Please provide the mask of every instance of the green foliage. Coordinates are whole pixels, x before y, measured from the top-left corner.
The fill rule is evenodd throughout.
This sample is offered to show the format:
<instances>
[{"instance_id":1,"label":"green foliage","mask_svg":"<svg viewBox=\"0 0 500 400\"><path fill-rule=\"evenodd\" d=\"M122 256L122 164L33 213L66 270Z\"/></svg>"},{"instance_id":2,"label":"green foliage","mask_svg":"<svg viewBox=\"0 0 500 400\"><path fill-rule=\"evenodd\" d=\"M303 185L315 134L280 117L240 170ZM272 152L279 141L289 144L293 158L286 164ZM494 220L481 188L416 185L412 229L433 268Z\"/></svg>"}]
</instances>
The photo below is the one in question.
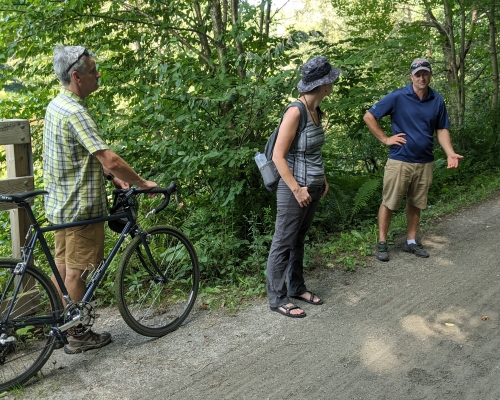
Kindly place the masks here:
<instances>
[{"instance_id":1,"label":"green foliage","mask_svg":"<svg viewBox=\"0 0 500 400\"><path fill-rule=\"evenodd\" d=\"M213 208L211 213L208 213L202 208L197 212L191 214L189 220L184 222L181 229L194 243L199 256L201 276L205 282L237 282L241 276L247 276L258 275L265 270L268 252L274 228L274 216L271 208L267 207L260 212L252 211L245 215L245 224L241 227L235 226L234 212L226 208L221 209ZM238 233L246 239L240 239L236 234ZM243 228L249 229L245 232L239 232Z\"/></svg>"},{"instance_id":2,"label":"green foliage","mask_svg":"<svg viewBox=\"0 0 500 400\"><path fill-rule=\"evenodd\" d=\"M374 218L374 209L378 206L380 195L379 187L381 182L381 178L373 178L361 176L350 176L346 175L330 179L330 189L329 194L319 208L320 217L316 219L326 224L330 224L334 221L336 227L341 230L348 229L352 226L358 226L367 220Z\"/></svg>"},{"instance_id":3,"label":"green foliage","mask_svg":"<svg viewBox=\"0 0 500 400\"><path fill-rule=\"evenodd\" d=\"M265 262L274 227L275 197L264 190L252 157L257 149L262 149L287 103L296 95L299 67L308 58L322 54L343 71L331 97L322 102L327 139L322 151L331 192L322 202L309 236L311 245L326 248L319 260L314 252L308 252L307 261L313 264L342 264L350 269L362 264L370 241L376 241L373 229L380 200L381 174L388 152L368 131L362 119L367 109L388 92L408 83L408 66L412 59L430 53L435 66L432 86L443 94L448 104L454 93L446 74L442 36L427 22L426 7L442 22L442 1L419 1L331 0L339 19L321 22L317 30L293 24L286 35L265 35L259 26L261 8L240 1L237 23L228 18L217 27L212 18L213 1L143 2L97 2L90 0L69 0L62 2L4 0L0 6L0 90L0 118L26 118L31 121L37 188L41 187L41 140L45 108L60 88L52 69L52 52L56 43L86 46L95 53L101 77L101 88L86 101L109 145L143 176L166 186L175 179L180 187L181 208L155 216L144 224L168 223L180 228L194 243L199 254L204 282L216 288L230 282L246 293L263 293ZM442 149L436 144L436 170L430 196L431 215L439 203L449 199L486 170L498 168L498 109L491 109L493 87L486 18L481 18L469 36L474 44L469 50L466 102L464 125L452 127L454 148L466 157L458 170L447 170ZM0 246L8 247L8 213L1 214ZM227 305L234 302L226 292L210 293L207 285L205 295ZM470 7L469 2L452 2L454 22L458 28L461 7ZM112 268L100 293L105 298L114 278ZM390 118L381 120L383 132L391 133ZM324 30L337 23L337 38ZM269 31L279 32L275 20ZM42 215L41 205L37 205L37 215Z\"/></svg>"},{"instance_id":4,"label":"green foliage","mask_svg":"<svg viewBox=\"0 0 500 400\"><path fill-rule=\"evenodd\" d=\"M26 341L33 337L33 332L32 332L35 328L35 326L27 326L16 330L16 334L19 338L22 341Z\"/></svg>"},{"instance_id":5,"label":"green foliage","mask_svg":"<svg viewBox=\"0 0 500 400\"><path fill-rule=\"evenodd\" d=\"M299 34L288 42L263 36L255 28L254 22L258 17L254 8L243 6L238 26L228 28L220 40L226 56L219 58L214 46L208 54L201 45L200 37L213 38L209 2L202 2L201 18L195 14L191 4L144 2L135 9L120 3L98 3L91 1L70 1L63 3L51 3L36 1L29 6L16 2L6 2L0 9L0 18L7 22L1 25L2 43L7 50L0 62L8 64L0 80L0 86L13 82L24 82L0 104L0 117L42 120L47 103L57 93L59 85L51 69L52 49L57 42L86 45L96 53L102 88L86 100L104 136L116 152L121 155L142 175L166 186L172 179L178 182L185 215L174 221L186 228L198 245L205 263L207 277L234 279L234 270L256 239L248 221L252 214L256 224L263 223L262 204L269 204L269 194L263 192L253 158L255 150L262 147L293 90L301 60L287 50L304 40ZM238 55L232 44L236 39L244 41L246 52ZM34 129L34 143L41 143L41 132ZM34 148L36 163L41 160L40 145ZM252 259L244 264L255 271ZM261 249L256 258L262 260Z\"/></svg>"},{"instance_id":6,"label":"green foliage","mask_svg":"<svg viewBox=\"0 0 500 400\"><path fill-rule=\"evenodd\" d=\"M347 271L354 271L358 266L367 267L366 260L367 256L371 255L374 241L377 237L372 230L366 228L362 231L352 230L349 232L342 232L338 236L330 238L329 243L319 246L319 250L324 257L330 260L326 265L331 268L338 266L342 267Z\"/></svg>"},{"instance_id":7,"label":"green foliage","mask_svg":"<svg viewBox=\"0 0 500 400\"><path fill-rule=\"evenodd\" d=\"M9 248L9 251L2 251L3 256L6 256L6 254L10 254L11 241L10 222L10 215L8 211L2 211L0 214L0 249L4 249Z\"/></svg>"},{"instance_id":8,"label":"green foliage","mask_svg":"<svg viewBox=\"0 0 500 400\"><path fill-rule=\"evenodd\" d=\"M213 309L226 308L229 312L233 312L257 299L259 299L266 295L266 289L264 271L254 276L242 276L235 282L231 286L227 285L222 286L218 285L209 287L205 286L201 287L198 296L201 309Z\"/></svg>"}]
</instances>

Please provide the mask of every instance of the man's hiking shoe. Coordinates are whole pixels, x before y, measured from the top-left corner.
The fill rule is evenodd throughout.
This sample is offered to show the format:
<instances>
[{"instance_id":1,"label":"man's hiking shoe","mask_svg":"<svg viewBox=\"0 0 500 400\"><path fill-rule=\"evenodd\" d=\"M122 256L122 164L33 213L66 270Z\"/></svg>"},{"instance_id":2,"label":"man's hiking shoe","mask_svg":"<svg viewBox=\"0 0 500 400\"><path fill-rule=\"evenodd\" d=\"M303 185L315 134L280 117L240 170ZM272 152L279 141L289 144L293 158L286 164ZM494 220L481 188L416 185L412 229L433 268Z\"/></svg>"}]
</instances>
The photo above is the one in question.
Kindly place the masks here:
<instances>
[{"instance_id":1,"label":"man's hiking shoe","mask_svg":"<svg viewBox=\"0 0 500 400\"><path fill-rule=\"evenodd\" d=\"M425 258L429 257L429 253L425 250L421 244L421 243L418 242L416 243L409 244L405 243L403 247L403 251L414 254L418 257Z\"/></svg>"},{"instance_id":2,"label":"man's hiking shoe","mask_svg":"<svg viewBox=\"0 0 500 400\"><path fill-rule=\"evenodd\" d=\"M103 347L111 342L111 333L105 332L98 334L90 331L85 334L79 337L68 337L68 344L64 346L64 350L66 354L74 354L81 353L88 350L99 348Z\"/></svg>"},{"instance_id":3,"label":"man's hiking shoe","mask_svg":"<svg viewBox=\"0 0 500 400\"><path fill-rule=\"evenodd\" d=\"M388 248L388 246L386 242L379 242L377 248L377 258L378 260L386 262L389 261Z\"/></svg>"}]
</instances>

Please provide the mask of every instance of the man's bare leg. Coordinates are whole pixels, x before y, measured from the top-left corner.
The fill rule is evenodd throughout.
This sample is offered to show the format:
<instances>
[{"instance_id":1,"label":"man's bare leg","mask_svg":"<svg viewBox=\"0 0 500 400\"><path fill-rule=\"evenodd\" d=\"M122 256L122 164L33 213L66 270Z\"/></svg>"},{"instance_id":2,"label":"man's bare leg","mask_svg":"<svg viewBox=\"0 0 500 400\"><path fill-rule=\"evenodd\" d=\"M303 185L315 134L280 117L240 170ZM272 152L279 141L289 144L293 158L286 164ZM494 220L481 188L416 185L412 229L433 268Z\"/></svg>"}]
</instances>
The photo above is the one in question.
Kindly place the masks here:
<instances>
[{"instance_id":1,"label":"man's bare leg","mask_svg":"<svg viewBox=\"0 0 500 400\"><path fill-rule=\"evenodd\" d=\"M389 261L388 249L386 241L389 228L392 216L392 212L389 208L382 204L379 209L378 217L379 233L379 243L377 246L377 259L385 262Z\"/></svg>"},{"instance_id":2,"label":"man's bare leg","mask_svg":"<svg viewBox=\"0 0 500 400\"><path fill-rule=\"evenodd\" d=\"M57 267L66 288L70 296L71 300L77 302L81 301L85 293L86 289L85 277L88 271L85 271L83 277L82 276L83 271L75 269L66 268L66 264L56 264ZM64 300L62 297L62 293L60 288L56 280L54 275L52 275L51 279L55 286L63 302L63 305L66 305Z\"/></svg>"},{"instance_id":3,"label":"man's bare leg","mask_svg":"<svg viewBox=\"0 0 500 400\"><path fill-rule=\"evenodd\" d=\"M416 240L418 227L421 213L421 209L407 203L406 209L407 223L407 240Z\"/></svg>"},{"instance_id":4,"label":"man's bare leg","mask_svg":"<svg viewBox=\"0 0 500 400\"><path fill-rule=\"evenodd\" d=\"M85 277L88 271L83 271L76 269L67 268L66 273L65 284L67 289L70 296L73 301L77 302L81 301L84 295L86 290L86 286Z\"/></svg>"},{"instance_id":5,"label":"man's bare leg","mask_svg":"<svg viewBox=\"0 0 500 400\"><path fill-rule=\"evenodd\" d=\"M63 282L65 282L66 276L66 265L64 264L56 264L56 266L58 270ZM58 283L54 275L51 275L51 280L56 288L62 301L64 307L65 305L66 307L66 303L65 301L62 297L62 293Z\"/></svg>"},{"instance_id":6,"label":"man's bare leg","mask_svg":"<svg viewBox=\"0 0 500 400\"><path fill-rule=\"evenodd\" d=\"M408 203L406 209L407 221L407 242L403 248L404 252L413 253L418 257L425 258L429 257L429 253L421 246L421 244L416 242L417 234L421 211L422 210ZM412 241L415 240L415 243L412 242L408 245L408 241Z\"/></svg>"},{"instance_id":7,"label":"man's bare leg","mask_svg":"<svg viewBox=\"0 0 500 400\"><path fill-rule=\"evenodd\" d=\"M391 220L393 211L384 205L381 205L379 209L378 217L379 233L379 241L382 242L386 242L387 240L387 236L390 225Z\"/></svg>"}]
</instances>

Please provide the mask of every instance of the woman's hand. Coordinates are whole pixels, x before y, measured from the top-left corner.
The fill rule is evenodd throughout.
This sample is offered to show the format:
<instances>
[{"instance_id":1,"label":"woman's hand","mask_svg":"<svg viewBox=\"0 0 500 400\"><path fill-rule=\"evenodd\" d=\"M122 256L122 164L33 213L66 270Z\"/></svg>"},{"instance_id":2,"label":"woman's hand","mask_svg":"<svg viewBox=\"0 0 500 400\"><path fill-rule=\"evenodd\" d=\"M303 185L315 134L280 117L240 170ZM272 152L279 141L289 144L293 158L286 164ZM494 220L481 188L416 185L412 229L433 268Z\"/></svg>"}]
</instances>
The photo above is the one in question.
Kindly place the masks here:
<instances>
[{"instance_id":1,"label":"woman's hand","mask_svg":"<svg viewBox=\"0 0 500 400\"><path fill-rule=\"evenodd\" d=\"M299 187L299 189L293 192L296 199L301 207L305 207L309 205L311 203L312 199L308 192L308 188L306 187Z\"/></svg>"}]
</instances>

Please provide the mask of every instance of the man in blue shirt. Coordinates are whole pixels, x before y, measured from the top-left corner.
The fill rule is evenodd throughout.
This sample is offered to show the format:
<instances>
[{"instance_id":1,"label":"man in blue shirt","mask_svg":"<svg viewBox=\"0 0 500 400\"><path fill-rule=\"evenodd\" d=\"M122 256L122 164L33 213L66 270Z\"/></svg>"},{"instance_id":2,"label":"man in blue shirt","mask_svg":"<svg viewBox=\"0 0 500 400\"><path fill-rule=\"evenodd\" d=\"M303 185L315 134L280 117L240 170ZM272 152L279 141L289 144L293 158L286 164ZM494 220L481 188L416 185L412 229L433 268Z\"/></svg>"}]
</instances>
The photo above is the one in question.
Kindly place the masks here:
<instances>
[{"instance_id":1,"label":"man in blue shirt","mask_svg":"<svg viewBox=\"0 0 500 400\"><path fill-rule=\"evenodd\" d=\"M389 261L388 249L386 241L393 211L399 208L404 197L407 198L406 210L407 222L407 242L402 249L419 257L429 257L428 253L417 240L417 232L421 211L426 208L428 191L431 183L434 164L433 145L435 132L439 143L447 155L448 168L457 168L459 159L464 157L454 152L448 128L450 125L445 104L441 95L429 87L432 74L431 65L427 59L415 59L410 66L410 84L388 94L368 110L363 118L372 134L384 144L390 147L390 155L385 167L383 189L383 200L378 212L379 235L377 258L381 261ZM386 115L391 115L392 135L388 136L383 132L378 121Z\"/></svg>"}]
</instances>

